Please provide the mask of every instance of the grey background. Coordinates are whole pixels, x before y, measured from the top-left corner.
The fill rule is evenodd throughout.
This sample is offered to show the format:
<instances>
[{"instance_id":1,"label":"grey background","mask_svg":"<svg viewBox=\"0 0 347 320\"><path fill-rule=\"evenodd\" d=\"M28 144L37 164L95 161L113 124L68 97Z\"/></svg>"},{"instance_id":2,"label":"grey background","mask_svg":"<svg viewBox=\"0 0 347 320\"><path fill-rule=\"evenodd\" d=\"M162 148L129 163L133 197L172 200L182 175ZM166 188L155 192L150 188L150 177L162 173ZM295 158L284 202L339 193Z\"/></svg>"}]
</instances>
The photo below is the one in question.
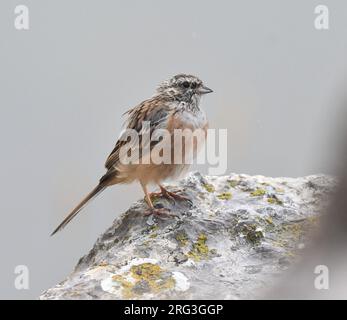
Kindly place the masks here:
<instances>
[{"instance_id":1,"label":"grey background","mask_svg":"<svg viewBox=\"0 0 347 320\"><path fill-rule=\"evenodd\" d=\"M0 237L1 260L0 269L0 298L35 298L45 289L59 282L70 272L81 255L88 251L97 237L117 215L142 196L139 185L118 186L106 191L60 234L50 239L49 234L74 205L93 187L104 172L103 165L118 136L122 122L121 113L151 95L159 82L179 72L194 73L216 92L204 99L203 104L213 128L228 128L228 171L276 176L299 176L321 172L331 173L332 151L336 140L333 135L336 120L339 116L338 95L343 91L342 82L345 72L347 49L347 3L343 1L278 0L248 1L182 1L114 1L22 0L30 9L30 31L17 31L13 26L15 1L1 0L0 5L0 126L1 152L0 183L1 193L0 210L1 214ZM317 31L314 27L314 6L325 3L330 8L330 31ZM30 290L17 291L14 287L14 266L26 264L30 271Z\"/></svg>"}]
</instances>

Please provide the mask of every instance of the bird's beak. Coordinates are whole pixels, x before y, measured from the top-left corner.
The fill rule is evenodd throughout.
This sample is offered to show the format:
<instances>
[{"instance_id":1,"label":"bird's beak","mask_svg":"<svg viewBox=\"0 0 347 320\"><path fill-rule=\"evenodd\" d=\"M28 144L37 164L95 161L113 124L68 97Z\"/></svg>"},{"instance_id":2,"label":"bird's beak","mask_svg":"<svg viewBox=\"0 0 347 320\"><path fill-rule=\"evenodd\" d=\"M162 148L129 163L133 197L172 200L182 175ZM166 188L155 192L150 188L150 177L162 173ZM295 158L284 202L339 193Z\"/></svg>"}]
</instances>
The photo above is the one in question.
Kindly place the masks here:
<instances>
[{"instance_id":1,"label":"bird's beak","mask_svg":"<svg viewBox=\"0 0 347 320\"><path fill-rule=\"evenodd\" d=\"M199 90L199 94L203 94L201 95L211 93L213 92L213 90L205 86L202 86Z\"/></svg>"}]
</instances>

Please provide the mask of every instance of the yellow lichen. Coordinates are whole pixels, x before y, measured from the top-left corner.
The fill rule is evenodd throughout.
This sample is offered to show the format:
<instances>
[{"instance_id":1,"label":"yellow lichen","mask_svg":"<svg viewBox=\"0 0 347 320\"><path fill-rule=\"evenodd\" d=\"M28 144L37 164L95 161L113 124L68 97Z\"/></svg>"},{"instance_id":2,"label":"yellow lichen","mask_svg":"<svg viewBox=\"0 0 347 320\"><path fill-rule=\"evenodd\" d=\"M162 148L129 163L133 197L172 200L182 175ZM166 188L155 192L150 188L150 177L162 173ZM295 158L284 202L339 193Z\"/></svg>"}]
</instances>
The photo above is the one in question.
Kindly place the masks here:
<instances>
[{"instance_id":1,"label":"yellow lichen","mask_svg":"<svg viewBox=\"0 0 347 320\"><path fill-rule=\"evenodd\" d=\"M159 203L160 201L160 197L155 195L152 195L151 198L152 204L155 205Z\"/></svg>"},{"instance_id":2,"label":"yellow lichen","mask_svg":"<svg viewBox=\"0 0 347 320\"><path fill-rule=\"evenodd\" d=\"M147 246L150 244L150 240L147 240L143 242L142 245Z\"/></svg>"},{"instance_id":3,"label":"yellow lichen","mask_svg":"<svg viewBox=\"0 0 347 320\"><path fill-rule=\"evenodd\" d=\"M238 180L229 180L228 182L230 187L234 188L241 182Z\"/></svg>"},{"instance_id":4,"label":"yellow lichen","mask_svg":"<svg viewBox=\"0 0 347 320\"><path fill-rule=\"evenodd\" d=\"M205 189L207 191L211 193L215 191L215 189L213 185L211 184L203 184L203 186Z\"/></svg>"},{"instance_id":5,"label":"yellow lichen","mask_svg":"<svg viewBox=\"0 0 347 320\"><path fill-rule=\"evenodd\" d=\"M270 217L266 217L265 220L267 223L273 225L274 224L272 218Z\"/></svg>"},{"instance_id":6,"label":"yellow lichen","mask_svg":"<svg viewBox=\"0 0 347 320\"><path fill-rule=\"evenodd\" d=\"M180 232L175 235L175 239L178 241L181 246L186 246L188 243L188 238L186 233L184 232Z\"/></svg>"},{"instance_id":7,"label":"yellow lichen","mask_svg":"<svg viewBox=\"0 0 347 320\"><path fill-rule=\"evenodd\" d=\"M155 224L150 226L149 226L147 230L146 229L146 233L149 233L149 238L154 238L158 236L158 233L156 231L159 229L157 224Z\"/></svg>"},{"instance_id":8,"label":"yellow lichen","mask_svg":"<svg viewBox=\"0 0 347 320\"><path fill-rule=\"evenodd\" d=\"M293 222L289 224L280 225L276 233L276 240L271 241L276 245L291 251L293 250L292 245L293 247L292 243L297 243L302 237L305 233L307 226L304 220L300 222Z\"/></svg>"},{"instance_id":9,"label":"yellow lichen","mask_svg":"<svg viewBox=\"0 0 347 320\"><path fill-rule=\"evenodd\" d=\"M292 224L284 225L282 228L284 232L288 232L296 238L298 239L303 233L304 231L303 229L303 225L299 223L294 223Z\"/></svg>"},{"instance_id":10,"label":"yellow lichen","mask_svg":"<svg viewBox=\"0 0 347 320\"><path fill-rule=\"evenodd\" d=\"M126 299L130 299L134 297L134 293L132 291L134 284L133 284L125 279L124 278L122 275L113 275L112 278L112 280L118 282L122 287L122 296Z\"/></svg>"},{"instance_id":11,"label":"yellow lichen","mask_svg":"<svg viewBox=\"0 0 347 320\"><path fill-rule=\"evenodd\" d=\"M276 197L269 197L267 200L268 203L273 204L281 205L284 203Z\"/></svg>"},{"instance_id":12,"label":"yellow lichen","mask_svg":"<svg viewBox=\"0 0 347 320\"><path fill-rule=\"evenodd\" d=\"M163 290L167 290L171 289L175 287L175 280L171 274L162 269L159 265L151 263L141 263L143 264L135 265L131 266L130 271L124 275L120 275L116 274L112 276L112 281L117 282L121 289L121 294L124 299L128 299L141 298L142 292L138 291L138 287L144 286L147 288L145 293L156 293Z\"/></svg>"},{"instance_id":13,"label":"yellow lichen","mask_svg":"<svg viewBox=\"0 0 347 320\"><path fill-rule=\"evenodd\" d=\"M130 270L132 276L136 279L144 280L148 280L156 278L160 275L162 271L161 267L155 264L149 263L142 263L144 264L136 265L132 266Z\"/></svg>"},{"instance_id":14,"label":"yellow lichen","mask_svg":"<svg viewBox=\"0 0 347 320\"><path fill-rule=\"evenodd\" d=\"M157 224L151 226L151 231L159 230L157 229L159 228Z\"/></svg>"},{"instance_id":15,"label":"yellow lichen","mask_svg":"<svg viewBox=\"0 0 347 320\"><path fill-rule=\"evenodd\" d=\"M301 254L297 247L297 244L305 241L308 230L309 231L315 226L314 222L320 216L313 216L307 218L280 224L274 224L273 229L270 231L276 236L267 238L274 246L283 248L287 257L293 257Z\"/></svg>"},{"instance_id":16,"label":"yellow lichen","mask_svg":"<svg viewBox=\"0 0 347 320\"><path fill-rule=\"evenodd\" d=\"M216 196L221 200L230 200L232 198L232 194L229 192L224 192Z\"/></svg>"},{"instance_id":17,"label":"yellow lichen","mask_svg":"<svg viewBox=\"0 0 347 320\"><path fill-rule=\"evenodd\" d=\"M262 196L266 194L266 191L263 189L259 188L255 190L250 193L250 195L255 197L258 196Z\"/></svg>"},{"instance_id":18,"label":"yellow lichen","mask_svg":"<svg viewBox=\"0 0 347 320\"><path fill-rule=\"evenodd\" d=\"M248 241L252 243L253 244L258 244L263 237L264 239L264 235L261 229L260 229L255 225L245 225L243 228L242 232Z\"/></svg>"},{"instance_id":19,"label":"yellow lichen","mask_svg":"<svg viewBox=\"0 0 347 320\"><path fill-rule=\"evenodd\" d=\"M133 278L137 280L137 282L144 281L148 283L150 289L156 292L165 289L169 289L175 287L175 281L172 276L168 277L163 277L163 269L159 266L155 264L149 263L142 263L144 264L136 265L131 267L130 272Z\"/></svg>"},{"instance_id":20,"label":"yellow lichen","mask_svg":"<svg viewBox=\"0 0 347 320\"><path fill-rule=\"evenodd\" d=\"M201 261L199 260L203 259L207 258L209 253L209 249L207 245L206 246L207 237L205 234L201 233L198 237L197 241L193 243L192 248L188 253L187 255L190 259L191 258L196 261Z\"/></svg>"}]
</instances>

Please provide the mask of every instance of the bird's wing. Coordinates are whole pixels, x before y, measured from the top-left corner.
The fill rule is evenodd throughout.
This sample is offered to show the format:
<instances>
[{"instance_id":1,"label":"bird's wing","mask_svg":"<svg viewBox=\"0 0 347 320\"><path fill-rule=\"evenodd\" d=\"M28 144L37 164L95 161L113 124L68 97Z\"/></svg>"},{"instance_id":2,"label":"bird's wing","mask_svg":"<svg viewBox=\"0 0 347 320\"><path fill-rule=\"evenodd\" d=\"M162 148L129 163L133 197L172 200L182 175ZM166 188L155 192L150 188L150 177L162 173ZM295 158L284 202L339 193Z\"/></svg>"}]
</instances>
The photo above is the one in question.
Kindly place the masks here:
<instances>
[{"instance_id":1,"label":"bird's wing","mask_svg":"<svg viewBox=\"0 0 347 320\"><path fill-rule=\"evenodd\" d=\"M125 113L128 117L126 124L126 128L135 130L139 135L139 143L141 143L141 138L144 133L149 133L151 137L153 131L160 128L163 129L167 128L167 124L171 114L174 112L174 108L170 104L169 99L162 99L157 96L141 103L141 104ZM105 164L107 171L105 175L101 178L97 187L83 199L55 230L52 235L66 226L88 202L104 190L113 179L118 176L118 172L117 168L120 162L120 150L122 146L128 143L125 139L125 142L121 135ZM148 121L148 126L143 127L143 121ZM149 151L153 145L150 141L150 146Z\"/></svg>"},{"instance_id":2,"label":"bird's wing","mask_svg":"<svg viewBox=\"0 0 347 320\"><path fill-rule=\"evenodd\" d=\"M138 143L141 144L141 138L146 134L152 135L153 131L157 129L163 129L167 128L168 119L169 119L174 110L170 104L170 102L165 99L158 99L158 96L147 100L125 113L128 117L126 122L125 129L133 129L138 133L139 137ZM110 155L108 157L105 164L106 169L111 170L116 169L120 161L120 148L129 142L125 140L126 132L123 132ZM149 151L154 145L153 141L151 141ZM148 122L147 126L143 126L144 121ZM132 147L130 145L126 147Z\"/></svg>"}]
</instances>

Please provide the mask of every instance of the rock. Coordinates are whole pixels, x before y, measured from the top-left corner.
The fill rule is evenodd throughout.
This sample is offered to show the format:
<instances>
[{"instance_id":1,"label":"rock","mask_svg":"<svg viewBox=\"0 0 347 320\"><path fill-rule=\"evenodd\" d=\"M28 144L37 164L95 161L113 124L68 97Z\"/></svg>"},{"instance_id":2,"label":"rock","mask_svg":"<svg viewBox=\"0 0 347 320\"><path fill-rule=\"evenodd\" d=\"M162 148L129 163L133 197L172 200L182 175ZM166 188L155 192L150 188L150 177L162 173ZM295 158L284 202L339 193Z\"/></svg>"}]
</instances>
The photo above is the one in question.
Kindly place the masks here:
<instances>
[{"instance_id":1,"label":"rock","mask_svg":"<svg viewBox=\"0 0 347 320\"><path fill-rule=\"evenodd\" d=\"M321 174L298 178L273 178L240 174L219 177L202 175L196 172L191 174L169 190L181 189L193 202L183 201L175 203L158 197L154 202L157 207L169 208L178 217L162 218L143 215L146 206L143 201L138 201L126 212L116 219L111 227L99 238L90 252L81 258L72 274L63 282L43 293L39 299L240 299L255 298L262 288L271 286L279 275L298 259L308 239L308 232L315 228L320 208L336 184L333 178Z\"/></svg>"}]
</instances>

